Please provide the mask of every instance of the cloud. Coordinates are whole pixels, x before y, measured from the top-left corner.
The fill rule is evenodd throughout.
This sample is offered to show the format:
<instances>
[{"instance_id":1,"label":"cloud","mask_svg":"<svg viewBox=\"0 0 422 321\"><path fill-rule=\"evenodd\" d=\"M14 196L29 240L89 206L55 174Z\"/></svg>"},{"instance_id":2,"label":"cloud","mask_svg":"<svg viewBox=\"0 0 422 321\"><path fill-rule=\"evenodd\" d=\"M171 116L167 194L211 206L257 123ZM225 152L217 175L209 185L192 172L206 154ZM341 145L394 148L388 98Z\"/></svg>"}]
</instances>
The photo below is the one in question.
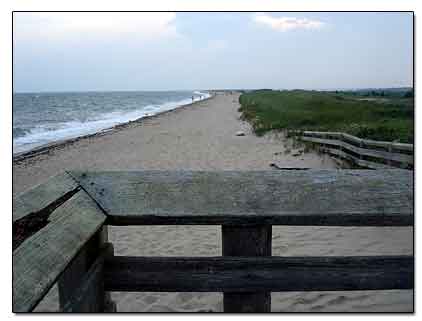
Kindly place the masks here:
<instances>
[{"instance_id":1,"label":"cloud","mask_svg":"<svg viewBox=\"0 0 422 321\"><path fill-rule=\"evenodd\" d=\"M311 20L306 18L286 17L275 17L265 14L258 14L253 17L253 19L256 23L265 25L275 30L283 32L300 29L310 30L314 29L318 29L322 28L325 24L324 22L316 20Z\"/></svg>"},{"instance_id":2,"label":"cloud","mask_svg":"<svg viewBox=\"0 0 422 321\"><path fill-rule=\"evenodd\" d=\"M118 37L126 35L134 35L138 38L148 39L157 37L177 35L174 23L176 17L176 13L166 12L143 13L137 12L124 13L114 12L43 12L21 13L17 12L14 17L14 36L18 39L26 40L35 37L40 37L44 39L65 39L69 37L89 37L102 38Z\"/></svg>"}]
</instances>

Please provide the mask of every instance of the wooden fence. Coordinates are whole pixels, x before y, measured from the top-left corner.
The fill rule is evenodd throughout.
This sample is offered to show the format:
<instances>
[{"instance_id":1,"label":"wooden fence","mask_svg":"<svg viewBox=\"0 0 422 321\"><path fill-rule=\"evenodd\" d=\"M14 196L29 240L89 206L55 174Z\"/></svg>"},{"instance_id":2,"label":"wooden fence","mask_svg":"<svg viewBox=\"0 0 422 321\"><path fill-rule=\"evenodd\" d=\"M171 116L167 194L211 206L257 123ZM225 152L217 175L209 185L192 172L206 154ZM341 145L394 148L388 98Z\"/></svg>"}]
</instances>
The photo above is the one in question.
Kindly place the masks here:
<instances>
[{"instance_id":1,"label":"wooden fence","mask_svg":"<svg viewBox=\"0 0 422 321\"><path fill-rule=\"evenodd\" d=\"M321 291L354 290L413 289L414 262L412 256L282 257L271 256L272 225L317 226L413 226L413 177L410 171L395 169L391 170L331 170L242 172L232 171L208 172L177 172L155 171L121 172L67 172L57 176L14 199L13 218L14 239L13 264L13 312L31 312L54 284L58 281L61 312L99 312L116 311L115 304L110 300L109 291L185 291L224 292L224 312L271 312L271 291ZM222 257L131 257L114 255L112 245L107 239L107 225L222 225Z\"/></svg>"},{"instance_id":2,"label":"wooden fence","mask_svg":"<svg viewBox=\"0 0 422 321\"><path fill-rule=\"evenodd\" d=\"M362 167L373 169L381 169L399 167L397 168L413 169L414 160L413 153L413 145L399 143L378 141L363 139L344 133L334 132L323 132L305 131L301 133L301 140L318 144L322 146L320 150L335 156L352 161L353 163Z\"/></svg>"}]
</instances>

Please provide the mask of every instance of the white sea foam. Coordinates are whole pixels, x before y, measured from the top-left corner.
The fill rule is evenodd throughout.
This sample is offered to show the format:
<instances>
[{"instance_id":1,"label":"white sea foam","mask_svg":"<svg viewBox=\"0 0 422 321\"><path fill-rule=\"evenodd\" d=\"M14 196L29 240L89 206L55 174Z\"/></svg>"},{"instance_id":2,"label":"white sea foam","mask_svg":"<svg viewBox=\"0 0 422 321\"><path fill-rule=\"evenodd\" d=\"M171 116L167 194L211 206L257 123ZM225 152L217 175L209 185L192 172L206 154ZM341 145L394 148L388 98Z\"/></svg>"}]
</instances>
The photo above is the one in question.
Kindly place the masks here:
<instances>
[{"instance_id":1,"label":"white sea foam","mask_svg":"<svg viewBox=\"0 0 422 321\"><path fill-rule=\"evenodd\" d=\"M109 113L103 114L93 119L83 122L78 121L50 124L49 125L43 124L32 129L24 136L13 139L13 153L21 153L52 142L68 139L96 133L110 128L116 125L125 123L166 111L191 103L192 99L187 99L155 105L149 105L130 112L117 110ZM194 96L194 101L202 100L210 97L209 93L197 91L193 93L197 96L202 96L202 99Z\"/></svg>"}]
</instances>

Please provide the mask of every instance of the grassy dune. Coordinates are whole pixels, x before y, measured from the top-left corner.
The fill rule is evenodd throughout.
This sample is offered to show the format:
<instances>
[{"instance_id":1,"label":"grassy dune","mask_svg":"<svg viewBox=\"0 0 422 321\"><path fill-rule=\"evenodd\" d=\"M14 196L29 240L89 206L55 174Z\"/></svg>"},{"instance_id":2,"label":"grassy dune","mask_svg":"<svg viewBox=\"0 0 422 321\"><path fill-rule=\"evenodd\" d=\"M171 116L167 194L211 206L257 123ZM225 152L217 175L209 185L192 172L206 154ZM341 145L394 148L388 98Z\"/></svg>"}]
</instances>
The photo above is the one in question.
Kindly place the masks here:
<instances>
[{"instance_id":1,"label":"grassy dune","mask_svg":"<svg viewBox=\"0 0 422 321\"><path fill-rule=\"evenodd\" d=\"M239 99L241 106L239 110L242 114L242 118L249 121L257 135L261 135L271 130L305 130L328 131L340 131L363 138L378 140L395 141L406 143L413 143L413 97L403 97L403 95L391 94L375 95L352 92L324 92L297 90L285 91L260 90L242 94Z\"/></svg>"}]
</instances>

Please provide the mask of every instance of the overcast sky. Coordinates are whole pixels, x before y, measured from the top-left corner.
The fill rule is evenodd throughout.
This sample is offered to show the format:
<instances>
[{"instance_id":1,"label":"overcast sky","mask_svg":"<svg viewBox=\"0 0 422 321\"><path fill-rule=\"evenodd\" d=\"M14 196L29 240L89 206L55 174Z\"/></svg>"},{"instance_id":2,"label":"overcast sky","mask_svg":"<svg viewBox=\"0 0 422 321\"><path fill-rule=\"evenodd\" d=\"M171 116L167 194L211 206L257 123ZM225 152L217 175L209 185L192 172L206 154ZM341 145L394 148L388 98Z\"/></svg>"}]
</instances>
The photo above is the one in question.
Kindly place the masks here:
<instances>
[{"instance_id":1,"label":"overcast sky","mask_svg":"<svg viewBox=\"0 0 422 321\"><path fill-rule=\"evenodd\" d=\"M318 13L302 12L292 13L265 13L14 13L14 92L111 90L160 90L234 88L295 88L318 89L413 86L413 15L409 13Z\"/></svg>"}]
</instances>

